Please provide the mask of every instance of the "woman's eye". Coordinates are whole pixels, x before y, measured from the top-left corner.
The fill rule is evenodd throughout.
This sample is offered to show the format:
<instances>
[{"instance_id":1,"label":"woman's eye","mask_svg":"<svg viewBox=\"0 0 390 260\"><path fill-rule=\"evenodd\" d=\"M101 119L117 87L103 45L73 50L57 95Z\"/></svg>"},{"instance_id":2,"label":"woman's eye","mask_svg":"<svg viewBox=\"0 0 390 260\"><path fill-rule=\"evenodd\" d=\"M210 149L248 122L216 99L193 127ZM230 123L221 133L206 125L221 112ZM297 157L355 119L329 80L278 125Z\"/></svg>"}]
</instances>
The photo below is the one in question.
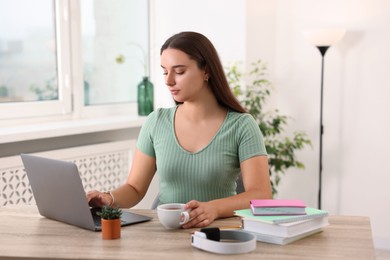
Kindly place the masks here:
<instances>
[{"instance_id":1,"label":"woman's eye","mask_svg":"<svg viewBox=\"0 0 390 260\"><path fill-rule=\"evenodd\" d=\"M175 71L175 74L180 75L182 75L186 72L184 71ZM168 73L169 72L165 71L163 73L164 76L168 75Z\"/></svg>"}]
</instances>

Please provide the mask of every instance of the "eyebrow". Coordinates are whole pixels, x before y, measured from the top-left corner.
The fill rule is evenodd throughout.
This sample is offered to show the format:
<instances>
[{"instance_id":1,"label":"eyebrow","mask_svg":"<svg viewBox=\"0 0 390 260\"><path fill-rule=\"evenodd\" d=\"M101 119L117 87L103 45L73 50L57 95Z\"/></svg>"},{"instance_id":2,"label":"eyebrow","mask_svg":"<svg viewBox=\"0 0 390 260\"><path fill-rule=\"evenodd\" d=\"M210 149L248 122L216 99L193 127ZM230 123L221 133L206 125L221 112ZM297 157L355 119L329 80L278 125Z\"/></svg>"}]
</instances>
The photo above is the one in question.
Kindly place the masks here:
<instances>
[{"instance_id":1,"label":"eyebrow","mask_svg":"<svg viewBox=\"0 0 390 260\"><path fill-rule=\"evenodd\" d=\"M173 69L177 68L188 67L185 65L175 65L172 67ZM163 65L159 65L164 69L166 69Z\"/></svg>"}]
</instances>

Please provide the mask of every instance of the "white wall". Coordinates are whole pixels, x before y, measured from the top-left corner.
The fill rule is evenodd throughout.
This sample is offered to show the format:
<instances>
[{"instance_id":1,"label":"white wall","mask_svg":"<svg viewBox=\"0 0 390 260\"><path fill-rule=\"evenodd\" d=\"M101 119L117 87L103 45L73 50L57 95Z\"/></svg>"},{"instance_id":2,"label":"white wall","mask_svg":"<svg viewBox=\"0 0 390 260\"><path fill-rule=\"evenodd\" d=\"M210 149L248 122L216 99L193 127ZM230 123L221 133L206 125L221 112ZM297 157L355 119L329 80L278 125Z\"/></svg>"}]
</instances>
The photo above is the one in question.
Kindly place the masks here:
<instances>
[{"instance_id":1,"label":"white wall","mask_svg":"<svg viewBox=\"0 0 390 260\"><path fill-rule=\"evenodd\" d=\"M259 1L249 0L247 10L256 10L261 15L264 10L273 10L272 15L249 17L249 24L264 22L273 25L272 28L261 28L253 34L263 36L257 39L264 48L248 48L248 57L259 56L268 58L272 79L278 90L276 101L278 108L285 114L291 115L294 119L291 123L291 130L303 130L308 133L313 143L313 149L306 149L300 156L307 166L305 171L294 170L289 172L283 180L279 197L296 197L304 199L311 205L316 206L318 182L320 83L321 55L302 35L301 31L308 28L335 27L347 28L347 33L341 41L329 49L325 57L324 102L324 124L325 130L323 152L323 193L322 206L333 214L370 216L373 230L374 241L377 247L390 248L390 227L386 222L390 217L390 209L386 202L390 199L390 191L387 187L390 182L390 167L386 160L390 154L386 149L390 144L386 134L390 127L388 112L390 108L390 90L386 73L389 67L390 53L387 48L390 44L390 2L385 0L315 1L310 0L290 1Z\"/></svg>"}]
</instances>

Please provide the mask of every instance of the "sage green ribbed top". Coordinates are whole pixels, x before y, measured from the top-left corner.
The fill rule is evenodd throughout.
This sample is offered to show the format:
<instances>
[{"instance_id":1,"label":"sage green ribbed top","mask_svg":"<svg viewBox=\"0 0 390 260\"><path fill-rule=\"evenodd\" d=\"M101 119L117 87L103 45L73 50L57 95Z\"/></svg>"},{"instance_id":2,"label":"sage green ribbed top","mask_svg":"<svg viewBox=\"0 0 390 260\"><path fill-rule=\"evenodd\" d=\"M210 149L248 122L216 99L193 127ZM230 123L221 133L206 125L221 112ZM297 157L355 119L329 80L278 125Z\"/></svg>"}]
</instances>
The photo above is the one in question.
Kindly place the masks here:
<instances>
[{"instance_id":1,"label":"sage green ribbed top","mask_svg":"<svg viewBox=\"0 0 390 260\"><path fill-rule=\"evenodd\" d=\"M210 143L200 151L193 153L184 150L179 144L176 138L174 128L174 118L177 106L170 108L160 108L149 115L140 132L137 143L137 148L143 153L156 158L157 172L160 180L159 193L160 204L169 203L185 203L191 200L206 201L236 195L236 180L240 172L240 162L258 155L267 155L261 132L253 117L249 114L229 111L222 125Z\"/></svg>"}]
</instances>

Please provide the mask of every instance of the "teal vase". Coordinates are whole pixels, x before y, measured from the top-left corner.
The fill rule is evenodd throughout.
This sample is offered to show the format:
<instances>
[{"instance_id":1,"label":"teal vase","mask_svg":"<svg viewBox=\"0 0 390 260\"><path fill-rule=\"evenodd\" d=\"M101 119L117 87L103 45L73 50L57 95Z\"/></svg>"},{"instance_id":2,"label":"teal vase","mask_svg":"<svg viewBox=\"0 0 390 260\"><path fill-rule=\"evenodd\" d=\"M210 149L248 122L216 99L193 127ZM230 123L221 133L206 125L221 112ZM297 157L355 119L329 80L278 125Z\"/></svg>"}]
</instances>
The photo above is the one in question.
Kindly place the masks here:
<instances>
[{"instance_id":1,"label":"teal vase","mask_svg":"<svg viewBox=\"0 0 390 260\"><path fill-rule=\"evenodd\" d=\"M153 110L154 106L154 97L153 84L150 82L148 77L143 77L142 81L138 84L137 90L138 104L138 115L142 116L146 116L150 114Z\"/></svg>"},{"instance_id":2,"label":"teal vase","mask_svg":"<svg viewBox=\"0 0 390 260\"><path fill-rule=\"evenodd\" d=\"M88 105L90 104L89 95L90 86L88 82L85 79L84 81L84 105Z\"/></svg>"}]
</instances>

